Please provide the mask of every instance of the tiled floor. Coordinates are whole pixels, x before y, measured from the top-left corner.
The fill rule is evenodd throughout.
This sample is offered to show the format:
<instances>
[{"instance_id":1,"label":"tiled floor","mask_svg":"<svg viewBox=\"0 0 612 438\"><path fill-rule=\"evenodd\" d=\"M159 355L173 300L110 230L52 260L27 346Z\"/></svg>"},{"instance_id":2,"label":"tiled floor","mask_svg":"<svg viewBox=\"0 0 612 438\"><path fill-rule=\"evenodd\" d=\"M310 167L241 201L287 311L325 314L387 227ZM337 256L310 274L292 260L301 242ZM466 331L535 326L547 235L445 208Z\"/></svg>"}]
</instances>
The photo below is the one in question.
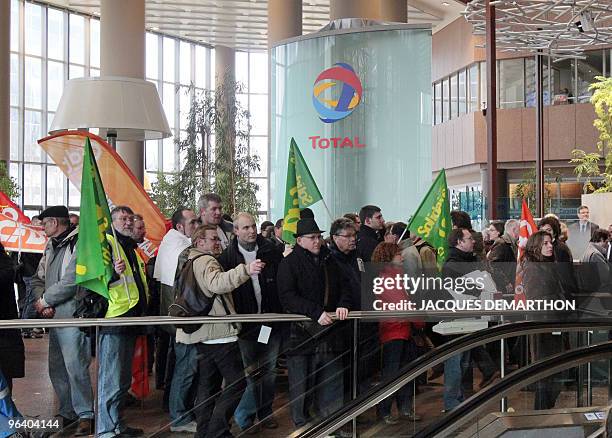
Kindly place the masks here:
<instances>
[{"instance_id":1,"label":"tiled floor","mask_svg":"<svg viewBox=\"0 0 612 438\"><path fill-rule=\"evenodd\" d=\"M14 400L23 414L28 416L51 417L57 412L57 405L48 375L47 354L47 334L41 339L26 339L26 378L14 380ZM422 417L422 421L415 423L403 421L396 425L388 426L376 421L376 413L374 407L364 414L358 429L360 437L407 437L440 417L442 406L442 377L431 384L420 388L415 400L416 412ZM189 434L169 432L169 415L161 410L162 400L162 391L152 390L151 395L138 406L127 408L125 413L128 425L145 429L147 436L166 437L183 437ZM278 382L279 392L275 401L275 417L279 423L279 428L274 430L266 430L254 435L267 438L284 437L294 431L287 405L286 386L286 378L281 377ZM531 410L533 403L533 393L529 391L519 391L509 397L509 406L517 412ZM569 389L561 394L556 407L576 407L576 391ZM594 405L601 405L607 403L607 388L594 388ZM499 404L491 404L490 413L499 409ZM242 434L234 425L233 433L238 437ZM60 436L71 436L70 431L66 431ZM95 364L92 364L92 378L95 373ZM479 379L478 372L475 371L475 382ZM154 388L153 379L150 387Z\"/></svg>"}]
</instances>

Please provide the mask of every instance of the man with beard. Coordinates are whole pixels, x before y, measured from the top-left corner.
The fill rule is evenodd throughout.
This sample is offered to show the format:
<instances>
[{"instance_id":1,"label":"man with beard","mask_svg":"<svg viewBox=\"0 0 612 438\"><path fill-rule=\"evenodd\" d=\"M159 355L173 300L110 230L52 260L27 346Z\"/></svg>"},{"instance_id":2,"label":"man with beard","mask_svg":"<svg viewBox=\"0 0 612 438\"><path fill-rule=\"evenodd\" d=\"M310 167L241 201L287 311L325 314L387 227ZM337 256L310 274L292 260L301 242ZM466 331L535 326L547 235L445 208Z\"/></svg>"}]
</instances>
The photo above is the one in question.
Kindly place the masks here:
<instances>
[{"instance_id":1,"label":"man with beard","mask_svg":"<svg viewBox=\"0 0 612 438\"><path fill-rule=\"evenodd\" d=\"M124 424L121 414L121 404L131 385L131 366L137 336L144 334L143 330L137 327L121 326L100 327L99 352L98 356L100 365L99 374L98 415L96 425L98 436L102 438L108 438L116 436L127 437L144 435L142 429L131 428ZM134 221L132 209L126 206L117 206L111 212L111 218L116 238L107 233L107 239L111 248L114 267L114 274L109 284L109 297L106 318L139 317L146 314L148 297L148 291L144 263L136 251L137 245L132 237Z\"/></svg>"}]
</instances>

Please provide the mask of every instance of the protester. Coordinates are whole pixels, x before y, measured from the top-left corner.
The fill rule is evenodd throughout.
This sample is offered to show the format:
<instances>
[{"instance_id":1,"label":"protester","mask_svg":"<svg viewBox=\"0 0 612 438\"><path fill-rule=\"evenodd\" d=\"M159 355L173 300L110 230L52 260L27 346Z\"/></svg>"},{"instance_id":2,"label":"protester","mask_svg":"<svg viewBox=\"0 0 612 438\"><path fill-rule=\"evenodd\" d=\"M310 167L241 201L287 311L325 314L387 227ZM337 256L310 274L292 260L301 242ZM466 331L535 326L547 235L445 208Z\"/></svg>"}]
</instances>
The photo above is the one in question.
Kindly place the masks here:
<instances>
[{"instance_id":1,"label":"protester","mask_svg":"<svg viewBox=\"0 0 612 438\"><path fill-rule=\"evenodd\" d=\"M255 424L255 419L259 420L258 426L268 429L278 429L278 423L273 417L272 407L276 388L276 362L281 349L285 326L281 323L265 324L244 323L238 340L244 368L257 375L247 375L247 388L243 395L234 415L236 422L242 430L251 429ZM225 271L259 260L265 264L260 274L251 274L251 280L244 283L232 292L236 313L247 314L282 313L277 286L277 271L283 255L270 240L258 234L254 218L249 213L239 213L233 223L235 237L219 258L219 262ZM259 342L259 338L271 328L265 342ZM268 228L273 228L271 221Z\"/></svg>"},{"instance_id":2,"label":"protester","mask_svg":"<svg viewBox=\"0 0 612 438\"><path fill-rule=\"evenodd\" d=\"M403 260L403 266L404 272L413 277L419 277L423 272L423 264L418 250L411 239L411 234L404 222L397 222L392 227L391 232L397 239L397 243L399 246Z\"/></svg>"},{"instance_id":3,"label":"protester","mask_svg":"<svg viewBox=\"0 0 612 438\"><path fill-rule=\"evenodd\" d=\"M347 213L342 217L349 219L354 222L357 234L360 230L361 226L361 221L359 215L354 213Z\"/></svg>"},{"instance_id":4,"label":"protester","mask_svg":"<svg viewBox=\"0 0 612 438\"><path fill-rule=\"evenodd\" d=\"M503 235L504 231L504 221L491 221L488 227L484 230L483 234L484 246L484 251L487 256L492 247L497 239Z\"/></svg>"},{"instance_id":5,"label":"protester","mask_svg":"<svg viewBox=\"0 0 612 438\"><path fill-rule=\"evenodd\" d=\"M306 315L313 320L307 323L291 323L290 329L288 358L287 360L292 419L296 427L302 426L311 420L310 402L315 401L315 412L325 418L342 406L343 398L342 360L340 354L344 348L343 339L327 326L335 324L331 316L335 316L340 320L346 319L351 303L351 291L343 280L337 264L331 256L323 256L321 252L321 231L314 219L307 218L298 220L295 249L280 264L278 275L279 298L286 312Z\"/></svg>"},{"instance_id":6,"label":"protester","mask_svg":"<svg viewBox=\"0 0 612 438\"><path fill-rule=\"evenodd\" d=\"M379 335L382 346L382 379L387 379L396 374L402 366L414 360L417 356L415 343L411 336L411 329L413 325L419 328L424 328L424 323L393 319L395 320L382 320L379 324ZM396 401L399 414L410 421L420 421L421 417L415 414L413 402L414 380L405 385L394 394L381 401L378 405L379 415L386 424L396 424L400 421L391 414L392 401ZM376 247L372 256L372 261L378 263L386 263L379 276L383 278L393 278L397 275L401 275L405 272L403 266L404 260L401 247L393 243L383 242ZM411 298L405 290L394 287L385 289L380 298L384 303L400 303Z\"/></svg>"},{"instance_id":7,"label":"protester","mask_svg":"<svg viewBox=\"0 0 612 438\"><path fill-rule=\"evenodd\" d=\"M168 405L171 421L171 432L196 432L197 426L194 416L190 411L190 397L191 389L196 382L197 372L197 349L194 345L176 341L174 326L162 325L169 337L166 341L174 353L174 366L167 363L169 380L168 385L164 392L168 394ZM168 315L168 309L174 300L175 295L174 284L177 272L181 269L185 261L179 262L181 253L192 245L191 237L197 227L197 216L193 210L182 207L174 212L171 219L172 227L165 235L159 247L155 265L154 276L160 283L160 315ZM163 354L167 354L167 347L160 349L158 359Z\"/></svg>"},{"instance_id":8,"label":"protester","mask_svg":"<svg viewBox=\"0 0 612 438\"><path fill-rule=\"evenodd\" d=\"M239 403L246 386L237 335L240 330L240 324L220 322L211 324L205 324L189 336L191 342L197 341L199 377L196 406L195 410L197 426L196 438L231 436L229 421ZM219 316L235 314L232 292L239 287L250 280L252 275L260 275L265 264L259 260L252 261L248 264L241 264L226 272L215 258L221 254L221 239L216 225L201 225L192 236L193 246L189 253L189 259L193 264L193 271L198 285L202 293L214 301L209 316Z\"/></svg>"},{"instance_id":9,"label":"protester","mask_svg":"<svg viewBox=\"0 0 612 438\"><path fill-rule=\"evenodd\" d=\"M610 234L606 229L598 229L593 232L590 242L581 258L581 263L586 264L595 269L597 287L594 291L604 293L608 293L612 292L611 266L607 260L607 256L610 244L609 242ZM606 306L601 306L600 310L608 310Z\"/></svg>"},{"instance_id":10,"label":"protester","mask_svg":"<svg viewBox=\"0 0 612 438\"><path fill-rule=\"evenodd\" d=\"M98 380L99 384L98 403L98 412L96 426L98 436L104 438L118 436L143 436L142 429L128 427L122 418L121 405L130 388L132 375L131 368L137 336L145 334L139 327L119 326L100 327L99 349L98 356L100 364ZM137 317L145 315L147 309L148 293L144 263L136 251L137 245L132 238L134 213L129 206L116 206L111 212L112 226L115 232L116 238L107 233L107 240L113 255L114 274L109 285L109 297L106 318Z\"/></svg>"},{"instance_id":11,"label":"protester","mask_svg":"<svg viewBox=\"0 0 612 438\"><path fill-rule=\"evenodd\" d=\"M263 221L260 226L260 235L264 238L269 239L273 236L274 232L274 225L272 222L268 221Z\"/></svg>"},{"instance_id":12,"label":"protester","mask_svg":"<svg viewBox=\"0 0 612 438\"><path fill-rule=\"evenodd\" d=\"M35 319L39 316L34 307L34 303L37 298L31 283L33 278L36 274L42 255L42 254L26 252L19 253L14 251L10 256L15 256L17 260L15 283L20 287L24 286L25 292L25 299L23 308L21 309L20 316L23 319ZM29 328L27 329L22 329L22 334L24 338L43 338L43 329L39 328ZM40 221L39 216L33 216L31 220L32 225L36 222L40 225Z\"/></svg>"},{"instance_id":13,"label":"protester","mask_svg":"<svg viewBox=\"0 0 612 438\"><path fill-rule=\"evenodd\" d=\"M32 279L32 287L38 299L34 304L35 310L45 318L72 318L76 308L76 299L77 287L75 283L78 230L70 224L68 209L64 206L54 206L46 209L40 215L45 233L49 239L43 257L36 274ZM49 376L59 402L59 414L64 428L70 424L79 421L74 436L86 436L93 432L93 394L89 371L91 356L89 344L84 333L77 327L51 328L49 334Z\"/></svg>"},{"instance_id":14,"label":"protester","mask_svg":"<svg viewBox=\"0 0 612 438\"><path fill-rule=\"evenodd\" d=\"M133 219L133 224L132 237L135 242L139 244L143 242L145 238L146 232L146 225L143 216L139 214L134 214Z\"/></svg>"},{"instance_id":15,"label":"protester","mask_svg":"<svg viewBox=\"0 0 612 438\"><path fill-rule=\"evenodd\" d=\"M79 219L80 219L79 215L74 213L70 213L69 218L71 226L75 227L79 225Z\"/></svg>"},{"instance_id":16,"label":"protester","mask_svg":"<svg viewBox=\"0 0 612 438\"><path fill-rule=\"evenodd\" d=\"M25 377L25 363L24 344L20 334L19 329L3 329L0 333L0 373L6 378L9 399L12 388L12 379ZM13 282L15 273L14 269L14 265L10 257L6 253L2 244L0 244L0 320L13 320L18 318L18 311L13 286ZM1 392L5 388L0 388ZM1 400L6 397L0 397Z\"/></svg>"},{"instance_id":17,"label":"protester","mask_svg":"<svg viewBox=\"0 0 612 438\"><path fill-rule=\"evenodd\" d=\"M504 233L495 240L487 257L491 271L492 277L496 284L498 291L509 294L514 292L514 287L516 276L516 268L518 247L519 227L519 222L515 219L509 219L504 226Z\"/></svg>"},{"instance_id":18,"label":"protester","mask_svg":"<svg viewBox=\"0 0 612 438\"><path fill-rule=\"evenodd\" d=\"M555 267L560 278L562 286L567 293L572 294L577 292L578 288L574 271L572 252L569 247L558 239L561 232L560 222L555 216L545 216L539 223L539 230L548 232L552 237Z\"/></svg>"},{"instance_id":19,"label":"protester","mask_svg":"<svg viewBox=\"0 0 612 438\"><path fill-rule=\"evenodd\" d=\"M564 299L565 295L561 285L561 281L554 266L555 257L552 236L548 232L541 230L530 236L526 244L524 258L522 263L524 292L527 299L536 299L547 300ZM537 382L534 404L534 410L550 409L554 408L556 400L561 390L561 384L556 376L549 376ZM535 340L532 345L534 360L540 360L562 351L564 346L564 337L559 334L544 333L535 335Z\"/></svg>"},{"instance_id":20,"label":"protester","mask_svg":"<svg viewBox=\"0 0 612 438\"><path fill-rule=\"evenodd\" d=\"M283 253L285 250L285 243L282 238L284 219L278 219L275 224L274 228L274 232L271 238L277 249Z\"/></svg>"},{"instance_id":21,"label":"protester","mask_svg":"<svg viewBox=\"0 0 612 438\"><path fill-rule=\"evenodd\" d=\"M371 258L371 255L377 245L384 240L384 236L385 222L380 208L373 205L367 205L361 208L359 215L362 224L357 236L357 248L358 256L365 262L369 262Z\"/></svg>"},{"instance_id":22,"label":"protester","mask_svg":"<svg viewBox=\"0 0 612 438\"><path fill-rule=\"evenodd\" d=\"M222 249L226 249L229 244L232 235L233 229L232 223L224 219L223 214L222 200L219 195L212 193L208 193L200 196L198 202L199 216L201 225L213 225L217 228L217 232L221 241Z\"/></svg>"}]
</instances>

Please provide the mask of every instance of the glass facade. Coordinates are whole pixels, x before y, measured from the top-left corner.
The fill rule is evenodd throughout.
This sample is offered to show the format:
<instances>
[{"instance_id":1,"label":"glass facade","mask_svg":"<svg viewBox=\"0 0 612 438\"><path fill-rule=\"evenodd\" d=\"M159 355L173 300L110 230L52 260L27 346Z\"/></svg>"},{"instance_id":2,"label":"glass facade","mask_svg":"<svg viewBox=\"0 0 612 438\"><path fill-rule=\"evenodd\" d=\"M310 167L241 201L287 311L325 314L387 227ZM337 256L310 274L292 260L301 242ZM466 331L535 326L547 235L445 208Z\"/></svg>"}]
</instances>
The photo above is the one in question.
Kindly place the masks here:
<instances>
[{"instance_id":1,"label":"glass facade","mask_svg":"<svg viewBox=\"0 0 612 438\"><path fill-rule=\"evenodd\" d=\"M553 60L545 56L543 60L543 96L545 105L556 105L589 102L591 95L589 87L594 81L596 76L610 76L612 54L612 49L600 49L586 52L583 59L575 59ZM467 112L474 112L486 107L486 62L477 62L432 83L435 99L433 119L434 124L442 123L465 113L463 109L464 93L467 93ZM497 104L500 109L531 107L535 106L536 99L535 88L535 57L497 60ZM459 97L457 110L455 96ZM467 70L467 85L464 79Z\"/></svg>"},{"instance_id":2,"label":"glass facade","mask_svg":"<svg viewBox=\"0 0 612 438\"><path fill-rule=\"evenodd\" d=\"M68 10L21 0L11 0L10 106L10 174L17 179L22 190L18 203L32 215L50 205L65 204L72 210L78 210L81 196L38 145L37 140L46 136L63 91L64 84L68 79L100 75L100 24L98 18L74 13ZM156 84L171 130L176 137L186 125L186 116L195 92L214 87L214 48L151 32L146 32L146 79ZM244 83L244 103L251 113L252 134L249 149L260 156L260 170L253 175L260 187L258 198L261 203L260 217L267 216L268 208L267 160L268 58L266 53L236 52L237 79ZM180 158L172 137L161 141L148 141L145 145L145 188L155 181L159 170L169 174L179 169Z\"/></svg>"},{"instance_id":3,"label":"glass facade","mask_svg":"<svg viewBox=\"0 0 612 438\"><path fill-rule=\"evenodd\" d=\"M416 207L431 183L431 30L412 28L383 30L376 30L312 36L272 48L271 109L271 159L276 164L270 171L271 212L274 219L282 217L284 209L287 161L291 138L295 139L329 209L329 215L321 202L311 207L324 230L330 219L372 203L379 205L388 217L403 218ZM326 79L316 80L324 70L327 76L344 78L342 86L335 86L341 81ZM355 106L351 107L360 86L362 91ZM444 87L444 101L448 108L449 96ZM386 190L400 187L406 190ZM350 114L344 108L353 108Z\"/></svg>"}]
</instances>

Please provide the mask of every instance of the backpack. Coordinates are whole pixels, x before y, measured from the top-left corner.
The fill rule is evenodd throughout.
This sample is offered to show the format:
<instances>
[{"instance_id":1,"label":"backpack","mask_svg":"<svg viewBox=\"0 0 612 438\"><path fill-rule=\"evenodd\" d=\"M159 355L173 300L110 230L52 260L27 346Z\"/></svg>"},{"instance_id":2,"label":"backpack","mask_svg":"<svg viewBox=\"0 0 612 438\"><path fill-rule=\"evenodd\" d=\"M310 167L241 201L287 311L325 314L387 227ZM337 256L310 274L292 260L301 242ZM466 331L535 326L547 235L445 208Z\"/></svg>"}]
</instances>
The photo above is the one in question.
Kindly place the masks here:
<instances>
[{"instance_id":1,"label":"backpack","mask_svg":"<svg viewBox=\"0 0 612 438\"><path fill-rule=\"evenodd\" d=\"M198 284L193 269L193 261L204 255L200 255L187 261L184 265L174 284L175 294L174 303L169 306L168 315L174 317L184 317L207 316L212 309L214 301L216 297L209 297L204 294ZM176 324L176 327L182 329L185 333L190 334L198 330L202 326L197 324Z\"/></svg>"}]
</instances>

